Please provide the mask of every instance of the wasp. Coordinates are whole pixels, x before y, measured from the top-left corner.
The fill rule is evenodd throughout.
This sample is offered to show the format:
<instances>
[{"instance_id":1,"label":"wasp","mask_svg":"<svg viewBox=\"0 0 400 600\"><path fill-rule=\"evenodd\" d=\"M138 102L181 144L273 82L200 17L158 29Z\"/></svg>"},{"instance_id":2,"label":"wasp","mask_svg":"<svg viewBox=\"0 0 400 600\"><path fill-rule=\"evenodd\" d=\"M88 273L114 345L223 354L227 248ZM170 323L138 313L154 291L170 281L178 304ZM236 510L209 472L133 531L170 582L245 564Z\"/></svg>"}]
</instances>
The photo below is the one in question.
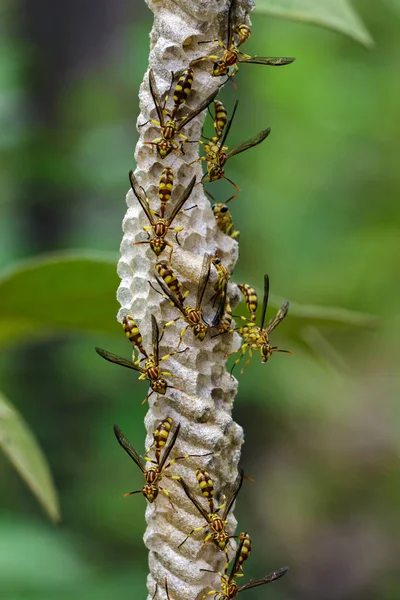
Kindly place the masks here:
<instances>
[{"instance_id":1,"label":"wasp","mask_svg":"<svg viewBox=\"0 0 400 600\"><path fill-rule=\"evenodd\" d=\"M212 77L218 77L225 76L232 77L238 72L238 63L262 64L272 66L282 66L294 62L295 58L291 57L253 57L240 51L239 48L251 35L251 30L246 24L239 24L234 27L234 22L236 10L236 0L231 0L228 15L228 22L226 43L219 39L200 42L200 44L217 42L223 50L222 56L210 55L198 58L191 61L190 66L194 66L204 61L209 61L213 62L211 73ZM230 67L233 67L231 74Z\"/></svg>"},{"instance_id":2,"label":"wasp","mask_svg":"<svg viewBox=\"0 0 400 600\"><path fill-rule=\"evenodd\" d=\"M203 142L206 155L193 161L194 162L201 160L207 162L207 175L203 176L203 180L208 180L211 182L223 178L230 182L240 192L239 187L231 180L224 175L224 166L228 159L259 144L267 138L270 133L270 128L265 129L260 132L248 140L240 144L228 152L228 147L224 145L232 124L238 104L238 100L235 104L231 117L225 129L224 135L220 138L217 136L209 138L207 143Z\"/></svg>"},{"instance_id":3,"label":"wasp","mask_svg":"<svg viewBox=\"0 0 400 600\"><path fill-rule=\"evenodd\" d=\"M176 240L179 245L178 233L184 229L180 227L171 227L175 218L187 200L191 193L195 184L196 180L195 176L190 180L189 184L177 202L173 209L169 218L165 219L157 214L159 220L155 220L144 192L135 177L131 170L129 174L132 189L151 225L143 227L147 234L149 239L145 241L134 242L134 245L149 244L155 254L159 256L167 246L171 249L169 261L172 259L173 247L165 238L170 229L176 232ZM153 231L153 237L150 236L150 231Z\"/></svg>"},{"instance_id":4,"label":"wasp","mask_svg":"<svg viewBox=\"0 0 400 600\"><path fill-rule=\"evenodd\" d=\"M240 234L240 232L236 230L234 226L232 217L229 211L227 204L232 200L237 197L237 194L230 197L226 202L222 203L216 203L215 198L205 189L205 193L210 197L213 202L211 207L215 218L218 229L223 233L229 236L233 239L237 238Z\"/></svg>"},{"instance_id":5,"label":"wasp","mask_svg":"<svg viewBox=\"0 0 400 600\"><path fill-rule=\"evenodd\" d=\"M288 571L288 567L283 567L259 579L252 579L242 586L238 586L234 578L239 576L238 571L243 563L244 550L246 542L249 538L248 534L246 533L240 535L240 540L230 572L228 575L229 564L226 565L224 574L218 573L221 579L220 586L220 590L213 590L209 592L202 597L202 600L208 596L214 595L214 600L230 600L236 596L239 592L258 586L273 582L283 576ZM200 569L203 571L209 571L206 569Z\"/></svg>"},{"instance_id":6,"label":"wasp","mask_svg":"<svg viewBox=\"0 0 400 600\"><path fill-rule=\"evenodd\" d=\"M245 317L239 317L246 322L242 327L233 329L239 333L243 339L241 347L236 351L226 356L240 352L240 356L235 361L231 369L231 375L234 368L242 359L248 350L249 354L249 358L244 365L241 371L242 373L251 360L253 350L260 350L261 358L262 362L266 363L274 352L283 352L292 354L291 351L281 349L276 346L271 346L269 339L269 335L282 320L286 317L289 307L289 302L285 301L274 317L264 326L269 294L269 278L267 274L264 277L264 295L260 326L261 327L257 327L254 321L246 319Z\"/></svg>"},{"instance_id":7,"label":"wasp","mask_svg":"<svg viewBox=\"0 0 400 600\"><path fill-rule=\"evenodd\" d=\"M153 314L152 317L152 345L153 353L149 356L146 352L143 359L133 362L98 347L95 348L96 352L107 361L138 371L140 373L139 380L143 380L147 379L150 383L151 391L143 401L142 404L144 404L154 392L165 396L167 388L176 389L180 389L174 386L168 385L166 380L161 376L176 377L169 372L161 370L159 363L177 354L188 350L179 351L175 351L159 358L159 344L160 340L158 324ZM146 364L142 368L139 363L144 359Z\"/></svg>"},{"instance_id":8,"label":"wasp","mask_svg":"<svg viewBox=\"0 0 400 600\"><path fill-rule=\"evenodd\" d=\"M182 289L183 287L172 268L164 261L156 263L155 268L157 272L167 285L171 292L173 292L180 303L183 304L185 299L189 294L188 290L182 293Z\"/></svg>"},{"instance_id":9,"label":"wasp","mask_svg":"<svg viewBox=\"0 0 400 600\"><path fill-rule=\"evenodd\" d=\"M251 321L256 322L256 314L258 303L258 299L257 294L254 288L247 284L239 284L238 287L244 296L247 308L251 316Z\"/></svg>"},{"instance_id":10,"label":"wasp","mask_svg":"<svg viewBox=\"0 0 400 600\"><path fill-rule=\"evenodd\" d=\"M183 319L187 324L182 331L180 335L178 346L179 347L188 328L191 328L195 339L203 341L208 330L209 326L203 318L201 305L209 278L210 272L210 257L206 254L204 257L197 292L196 303L195 307L184 304L172 293L163 280L156 276L156 279L163 293L164 298L181 313L178 317L165 324L164 329L180 319ZM149 282L155 291L160 292Z\"/></svg>"},{"instance_id":11,"label":"wasp","mask_svg":"<svg viewBox=\"0 0 400 600\"><path fill-rule=\"evenodd\" d=\"M165 107L166 100L162 105L157 89L153 69L149 69L149 82L150 90L155 106L159 121L151 119L150 122L155 125L160 127L161 131L161 136L151 141L145 143L157 148L158 155L163 159L167 156L174 150L183 152L182 145L188 138L181 133L182 128L204 110L213 100L218 93L219 88L211 94L198 106L186 115L181 117L177 117L177 112L182 103L185 102L190 91L193 78L193 71L190 69L183 71L174 94L174 108L171 113ZM177 135L183 140L180 144L174 139ZM181 84L183 79L185 83Z\"/></svg>"},{"instance_id":12,"label":"wasp","mask_svg":"<svg viewBox=\"0 0 400 600\"><path fill-rule=\"evenodd\" d=\"M244 475L243 470L241 470L232 486L228 496L223 504L208 513L200 502L194 496L192 492L184 480L180 477L179 481L188 497L206 521L206 525L193 529L178 547L181 547L193 533L208 528L209 532L205 538L203 544L211 541L221 550L225 552L230 536L226 533L227 518L242 485ZM200 483L202 494L205 495L203 490L207 489L208 493L212 484L210 476L204 471L207 482L206 486L202 488ZM210 502L211 497L210 498L206 497L209 503L209 508L214 505ZM223 511L221 515L218 512Z\"/></svg>"},{"instance_id":13,"label":"wasp","mask_svg":"<svg viewBox=\"0 0 400 600\"><path fill-rule=\"evenodd\" d=\"M114 432L118 442L143 473L146 483L142 489L124 494L125 497L139 493L143 494L149 503L153 503L161 491L168 499L174 509L169 492L159 485L163 476L179 481L179 476L173 476L165 472L168 469L177 461L192 457L208 456L214 453L199 455L186 455L177 457L171 460L166 465L166 462L174 446L180 430L179 422L168 445L165 445L162 455L152 459L145 454L143 461L132 446L119 427L114 424ZM147 469L144 461L151 463Z\"/></svg>"}]
</instances>

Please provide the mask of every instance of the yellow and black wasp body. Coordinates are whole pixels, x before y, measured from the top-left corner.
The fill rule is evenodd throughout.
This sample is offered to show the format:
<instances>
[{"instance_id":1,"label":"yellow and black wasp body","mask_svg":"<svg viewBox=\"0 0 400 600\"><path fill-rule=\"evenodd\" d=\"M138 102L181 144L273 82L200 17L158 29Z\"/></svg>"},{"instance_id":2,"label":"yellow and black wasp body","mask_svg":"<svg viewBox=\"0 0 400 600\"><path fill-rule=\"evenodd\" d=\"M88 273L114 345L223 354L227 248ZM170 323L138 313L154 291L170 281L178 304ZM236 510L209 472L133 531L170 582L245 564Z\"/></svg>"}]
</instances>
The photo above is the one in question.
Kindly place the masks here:
<instances>
[{"instance_id":1,"label":"yellow and black wasp body","mask_svg":"<svg viewBox=\"0 0 400 600\"><path fill-rule=\"evenodd\" d=\"M231 488L227 498L223 504L213 510L208 512L196 498L184 480L180 477L179 481L188 497L206 521L206 525L193 529L178 547L182 546L191 535L196 532L208 528L209 533L206 536L203 543L211 541L215 544L217 548L225 552L230 538L226 530L227 522L227 518L230 511L242 485L244 475L242 469ZM214 507L212 500L212 496L207 496L210 492L211 486L213 490L211 477L205 471L204 479L199 477L198 478L202 494L206 497L210 507ZM206 480L205 485L201 486L204 480ZM220 516L220 511L223 511Z\"/></svg>"},{"instance_id":2,"label":"yellow and black wasp body","mask_svg":"<svg viewBox=\"0 0 400 600\"><path fill-rule=\"evenodd\" d=\"M222 56L214 55L209 55L193 60L190 64L194 66L204 61L210 61L213 63L211 73L212 77L218 77L225 76L232 77L238 72L238 63L262 64L272 66L283 66L291 63L296 59L291 57L253 57L240 51L239 48L251 35L251 30L247 25L243 24L234 25L236 13L236 0L231 0L228 15L228 22L226 43L219 39L200 42L198 43L208 43L217 42L223 50Z\"/></svg>"},{"instance_id":3,"label":"yellow and black wasp body","mask_svg":"<svg viewBox=\"0 0 400 600\"><path fill-rule=\"evenodd\" d=\"M186 125L201 112L208 107L218 93L218 89L206 98L199 106L192 110L186 115L181 117L177 117L177 112L181 105L185 102L190 91L193 80L193 73L192 69L185 70L180 77L174 93L174 99L175 103L172 112L168 111L161 102L157 89L153 70L149 69L149 82L150 90L155 106L158 117L158 121L151 119L150 122L155 125L160 127L161 136L151 141L145 143L157 148L158 155L163 159L173 151L182 151L182 143L187 140L187 137L181 133L182 128ZM181 138L182 142L178 143L175 139L176 135Z\"/></svg>"},{"instance_id":4,"label":"yellow and black wasp body","mask_svg":"<svg viewBox=\"0 0 400 600\"><path fill-rule=\"evenodd\" d=\"M143 359L133 362L98 347L95 348L96 352L103 358L108 361L134 370L140 373L139 380L147 379L150 383L151 391L143 402L144 404L153 393L164 395L168 388L179 389L174 386L169 385L163 376L174 377L170 372L161 370L159 363L177 354L179 351L172 352L160 358L159 355L159 343L160 339L158 325L154 315L152 315L152 342L153 352L149 356L146 352ZM143 368L139 364L142 360L146 360Z\"/></svg>"},{"instance_id":5,"label":"yellow and black wasp body","mask_svg":"<svg viewBox=\"0 0 400 600\"><path fill-rule=\"evenodd\" d=\"M173 170L170 168L165 168L162 172L160 177L159 184L159 188L160 210L160 214L161 218L165 217L166 204L170 201L173 187L174 177Z\"/></svg>"},{"instance_id":6,"label":"yellow and black wasp body","mask_svg":"<svg viewBox=\"0 0 400 600\"><path fill-rule=\"evenodd\" d=\"M184 335L188 328L191 328L195 339L203 341L210 326L204 320L201 306L208 281L210 273L210 257L206 254L204 257L197 292L196 305L194 306L183 304L171 291L164 281L159 277L155 277L162 291L165 299L180 312L179 316L164 325L164 329L180 319L183 319L187 324L181 332L178 347L181 343ZM149 284L158 292L151 283Z\"/></svg>"},{"instance_id":7,"label":"yellow and black wasp body","mask_svg":"<svg viewBox=\"0 0 400 600\"><path fill-rule=\"evenodd\" d=\"M132 189L144 212L150 224L150 225L143 228L148 235L149 239L145 241L135 242L135 245L145 244L149 244L154 253L158 256L162 253L167 245L170 249L170 261L171 261L173 250L172 244L165 239L167 233L171 230L175 231L176 240L179 245L177 234L184 228L178 227L172 227L173 221L189 197L197 180L195 176L191 179L188 186L184 191L182 195L176 203L171 213L170 217L166 219L157 214L158 218L156 221L154 217L145 194L131 170L129 174ZM154 233L152 238L150 232Z\"/></svg>"},{"instance_id":8,"label":"yellow and black wasp body","mask_svg":"<svg viewBox=\"0 0 400 600\"><path fill-rule=\"evenodd\" d=\"M257 294L254 288L247 284L239 284L238 287L244 296L247 308L249 310L251 317L251 321L256 322L256 314L258 303L258 299Z\"/></svg>"},{"instance_id":9,"label":"yellow and black wasp body","mask_svg":"<svg viewBox=\"0 0 400 600\"><path fill-rule=\"evenodd\" d=\"M219 140L222 136L228 120L227 110L222 102L218 100L214 100L214 129L217 137Z\"/></svg>"},{"instance_id":10,"label":"yellow and black wasp body","mask_svg":"<svg viewBox=\"0 0 400 600\"><path fill-rule=\"evenodd\" d=\"M207 499L209 505L209 509L210 513L214 513L214 489L213 482L210 476L206 470L199 467L196 471L196 478L199 484L202 495Z\"/></svg>"},{"instance_id":11,"label":"yellow and black wasp body","mask_svg":"<svg viewBox=\"0 0 400 600\"><path fill-rule=\"evenodd\" d=\"M244 317L239 317L246 323L242 327L233 329L239 332L243 339L241 346L238 350L229 355L240 352L239 356L235 361L231 369L231 373L236 365L239 363L248 351L249 357L242 369L242 373L251 360L252 356L253 350L259 350L261 355L262 362L266 363L274 352L283 352L292 354L291 351L280 349L279 347L270 345L269 335L282 320L286 317L289 307L289 302L285 301L274 317L264 326L265 319L269 295L269 278L267 274L264 277L264 296L260 326L258 328L253 320L249 320Z\"/></svg>"},{"instance_id":12,"label":"yellow and black wasp body","mask_svg":"<svg viewBox=\"0 0 400 600\"><path fill-rule=\"evenodd\" d=\"M212 590L204 595L202 600L208 596L213 595L215 600L230 600L236 596L241 591L273 582L283 576L288 571L288 567L283 567L275 571L260 579L253 579L239 587L234 578L242 575L238 573L244 561L243 557L246 556L245 547L250 538L247 533L240 534L240 540L231 569L228 574L229 566L227 562L224 573L218 573L220 576L220 590ZM200 569L203 571L209 571L206 569Z\"/></svg>"},{"instance_id":13,"label":"yellow and black wasp body","mask_svg":"<svg viewBox=\"0 0 400 600\"><path fill-rule=\"evenodd\" d=\"M173 422L173 420L170 416L161 421L158 425L156 429L153 433L153 443L147 451L147 454L154 446L155 460L159 462L162 449L164 448L169 436Z\"/></svg>"},{"instance_id":14,"label":"yellow and black wasp body","mask_svg":"<svg viewBox=\"0 0 400 600\"><path fill-rule=\"evenodd\" d=\"M131 343L133 347L133 360L135 361L136 357L135 352L136 347L142 355L146 358L148 358L147 352L143 346L143 340L139 329L136 323L131 315L125 315L122 320L122 325L125 333L127 337ZM136 361L138 365L140 362L140 358Z\"/></svg>"},{"instance_id":15,"label":"yellow and black wasp body","mask_svg":"<svg viewBox=\"0 0 400 600\"><path fill-rule=\"evenodd\" d=\"M149 503L153 503L161 491L168 499L173 507L169 492L159 485L163 475L171 479L179 480L179 476L173 476L165 471L176 462L190 457L209 456L211 453L200 455L188 455L176 457L165 464L174 446L180 430L179 422L174 433L167 446L165 443L161 457L161 448L155 459L149 458L146 454L143 461L118 426L114 424L114 432L118 442L143 473L145 480L145 484L142 489L127 493L126 496L142 493ZM148 462L151 466L147 467L144 461ZM169 420L172 425L172 419L167 419ZM158 428L163 424L161 423Z\"/></svg>"},{"instance_id":16,"label":"yellow and black wasp body","mask_svg":"<svg viewBox=\"0 0 400 600\"><path fill-rule=\"evenodd\" d=\"M184 300L187 296L189 292L187 290L182 293L182 289L183 287L181 283L178 279L175 273L168 263L164 261L156 263L155 268L157 272L164 281L170 290L176 297L181 304L183 304Z\"/></svg>"},{"instance_id":17,"label":"yellow and black wasp body","mask_svg":"<svg viewBox=\"0 0 400 600\"><path fill-rule=\"evenodd\" d=\"M227 161L232 157L259 144L267 138L270 133L270 128L264 129L255 136L237 146L228 152L228 148L225 144L228 135L235 115L238 104L238 100L235 104L231 117L225 129L224 135L221 138L217 136L209 138L207 142L202 142L206 155L193 162L200 160L205 161L207 165L207 175L202 178L211 182L223 178L230 182L239 191L238 186L231 180L224 175L224 167Z\"/></svg>"}]
</instances>

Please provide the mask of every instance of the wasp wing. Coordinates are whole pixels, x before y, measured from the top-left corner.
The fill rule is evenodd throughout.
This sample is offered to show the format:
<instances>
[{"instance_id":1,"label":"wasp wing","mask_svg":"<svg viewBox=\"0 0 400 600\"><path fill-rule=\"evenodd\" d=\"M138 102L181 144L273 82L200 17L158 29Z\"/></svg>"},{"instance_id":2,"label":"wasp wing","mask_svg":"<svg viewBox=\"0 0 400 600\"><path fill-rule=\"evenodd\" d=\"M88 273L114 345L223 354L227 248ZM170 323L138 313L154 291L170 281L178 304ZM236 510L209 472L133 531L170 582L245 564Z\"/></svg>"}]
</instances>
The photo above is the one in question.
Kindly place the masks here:
<instances>
[{"instance_id":1,"label":"wasp wing","mask_svg":"<svg viewBox=\"0 0 400 600\"><path fill-rule=\"evenodd\" d=\"M211 259L209 255L205 253L203 260L197 293L196 304L196 309L198 310L200 309L203 298L210 274Z\"/></svg>"},{"instance_id":2,"label":"wasp wing","mask_svg":"<svg viewBox=\"0 0 400 600\"><path fill-rule=\"evenodd\" d=\"M159 121L161 127L164 127L164 116L163 109L160 98L157 88L155 79L154 74L152 68L149 71L149 84L150 90L156 109Z\"/></svg>"},{"instance_id":3,"label":"wasp wing","mask_svg":"<svg viewBox=\"0 0 400 600\"><path fill-rule=\"evenodd\" d=\"M98 347L95 347L95 350L99 356L110 362L132 369L141 373L146 373L146 370L133 363L133 362Z\"/></svg>"},{"instance_id":4,"label":"wasp wing","mask_svg":"<svg viewBox=\"0 0 400 600\"><path fill-rule=\"evenodd\" d=\"M266 273L264 276L264 294L262 310L261 315L260 329L263 329L267 307L268 306L269 292L269 277Z\"/></svg>"},{"instance_id":5,"label":"wasp wing","mask_svg":"<svg viewBox=\"0 0 400 600\"><path fill-rule=\"evenodd\" d=\"M117 425L114 425L114 432L118 442L125 451L132 459L142 471L144 473L146 470L144 465L141 459L121 430Z\"/></svg>"},{"instance_id":6,"label":"wasp wing","mask_svg":"<svg viewBox=\"0 0 400 600\"><path fill-rule=\"evenodd\" d=\"M152 339L153 357L154 361L158 364L159 350L159 330L158 326L157 321L153 314L151 315L152 329Z\"/></svg>"},{"instance_id":7,"label":"wasp wing","mask_svg":"<svg viewBox=\"0 0 400 600\"><path fill-rule=\"evenodd\" d=\"M222 516L222 520L226 520L227 517L234 503L242 485L244 476L244 472L241 468L231 489L228 497L226 501L226 505Z\"/></svg>"},{"instance_id":8,"label":"wasp wing","mask_svg":"<svg viewBox=\"0 0 400 600\"><path fill-rule=\"evenodd\" d=\"M212 322L212 327L217 327L221 321L224 315L227 297L227 281L225 281L223 290L221 294L216 313Z\"/></svg>"},{"instance_id":9,"label":"wasp wing","mask_svg":"<svg viewBox=\"0 0 400 600\"><path fill-rule=\"evenodd\" d=\"M183 306L178 300L175 296L173 296L171 292L162 279L156 275L155 277L160 287L173 305L174 306L181 312L183 316L185 315L184 311Z\"/></svg>"},{"instance_id":10,"label":"wasp wing","mask_svg":"<svg viewBox=\"0 0 400 600\"><path fill-rule=\"evenodd\" d=\"M258 133L258 134L229 151L226 155L226 160L227 160L235 155L240 153L257 145L266 139L270 133L271 129L267 128Z\"/></svg>"},{"instance_id":11,"label":"wasp wing","mask_svg":"<svg viewBox=\"0 0 400 600\"><path fill-rule=\"evenodd\" d=\"M207 512L203 507L193 495L190 489L187 485L183 478L180 478L178 481L182 486L187 496L195 506L208 523L210 522L209 516Z\"/></svg>"},{"instance_id":12,"label":"wasp wing","mask_svg":"<svg viewBox=\"0 0 400 600\"><path fill-rule=\"evenodd\" d=\"M266 330L267 334L271 333L276 326L285 318L288 312L289 308L289 302L285 301L277 313L276 316L271 319L266 326L265 330Z\"/></svg>"},{"instance_id":13,"label":"wasp wing","mask_svg":"<svg viewBox=\"0 0 400 600\"><path fill-rule=\"evenodd\" d=\"M254 587L270 583L283 576L288 571L288 567L283 567L275 571L264 577L259 579L255 579L251 580L242 586L238 587L238 592Z\"/></svg>"},{"instance_id":14,"label":"wasp wing","mask_svg":"<svg viewBox=\"0 0 400 600\"><path fill-rule=\"evenodd\" d=\"M260 64L272 66L282 66L290 64L295 61L295 57L260 57L254 56L256 57L239 57L238 63Z\"/></svg>"},{"instance_id":15,"label":"wasp wing","mask_svg":"<svg viewBox=\"0 0 400 600\"><path fill-rule=\"evenodd\" d=\"M242 549L243 546L245 541L248 534L247 535L247 531L242 537L242 533L241 536L240 542L237 548L233 564L232 565L229 576L229 582L233 579L239 567L239 562Z\"/></svg>"},{"instance_id":16,"label":"wasp wing","mask_svg":"<svg viewBox=\"0 0 400 600\"><path fill-rule=\"evenodd\" d=\"M236 0L231 0L230 7L229 5L228 19L227 38L226 49L230 49L232 43L233 35L233 28L234 30L233 24L236 11Z\"/></svg>"},{"instance_id":17,"label":"wasp wing","mask_svg":"<svg viewBox=\"0 0 400 600\"><path fill-rule=\"evenodd\" d=\"M219 87L214 92L207 97L198 107L194 109L181 119L178 124L176 130L178 132L195 117L208 107L208 105L212 102L219 92Z\"/></svg>"},{"instance_id":18,"label":"wasp wing","mask_svg":"<svg viewBox=\"0 0 400 600\"><path fill-rule=\"evenodd\" d=\"M130 171L129 176L130 181L132 189L143 210L152 226L154 225L154 219L149 206L148 201L142 188L139 184L132 171Z\"/></svg>"},{"instance_id":19,"label":"wasp wing","mask_svg":"<svg viewBox=\"0 0 400 600\"><path fill-rule=\"evenodd\" d=\"M164 449L164 451L161 460L159 464L159 469L161 470L174 446L180 430L180 424L179 422L172 437L170 440L169 444Z\"/></svg>"},{"instance_id":20,"label":"wasp wing","mask_svg":"<svg viewBox=\"0 0 400 600\"><path fill-rule=\"evenodd\" d=\"M239 101L237 100L235 103L234 108L232 112L232 115L228 122L223 136L220 142L220 146L221 150L224 145L228 135L235 116L235 115Z\"/></svg>"},{"instance_id":21,"label":"wasp wing","mask_svg":"<svg viewBox=\"0 0 400 600\"><path fill-rule=\"evenodd\" d=\"M183 193L181 197L177 202L173 209L170 217L168 220L168 225L170 226L177 215L189 197L191 193L196 182L196 176L195 176L190 180L189 184Z\"/></svg>"}]
</instances>

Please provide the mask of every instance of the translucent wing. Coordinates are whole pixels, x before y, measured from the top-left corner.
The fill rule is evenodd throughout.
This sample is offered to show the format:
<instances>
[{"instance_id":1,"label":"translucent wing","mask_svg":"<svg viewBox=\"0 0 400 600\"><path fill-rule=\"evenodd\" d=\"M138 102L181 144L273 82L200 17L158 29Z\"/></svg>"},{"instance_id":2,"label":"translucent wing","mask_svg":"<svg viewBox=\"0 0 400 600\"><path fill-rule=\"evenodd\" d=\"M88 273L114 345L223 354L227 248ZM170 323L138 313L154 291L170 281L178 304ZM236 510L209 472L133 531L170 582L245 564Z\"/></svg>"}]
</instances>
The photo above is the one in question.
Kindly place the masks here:
<instances>
[{"instance_id":1,"label":"translucent wing","mask_svg":"<svg viewBox=\"0 0 400 600\"><path fill-rule=\"evenodd\" d=\"M114 425L114 432L118 442L125 451L132 459L144 473L146 469L141 459L121 430L117 425Z\"/></svg>"},{"instance_id":2,"label":"translucent wing","mask_svg":"<svg viewBox=\"0 0 400 600\"><path fill-rule=\"evenodd\" d=\"M167 286L161 278L156 275L155 277L160 287L163 291L164 293L175 307L184 315L183 305L171 294L171 292Z\"/></svg>"},{"instance_id":3,"label":"translucent wing","mask_svg":"<svg viewBox=\"0 0 400 600\"><path fill-rule=\"evenodd\" d=\"M161 459L159 465L160 470L161 470L165 463L170 453L174 446L180 430L180 424L179 422L172 437L170 440L169 444L164 449L164 451Z\"/></svg>"},{"instance_id":4,"label":"translucent wing","mask_svg":"<svg viewBox=\"0 0 400 600\"><path fill-rule=\"evenodd\" d=\"M223 520L226 520L227 517L239 492L243 482L244 474L243 468L239 472L237 477L230 491L222 517Z\"/></svg>"},{"instance_id":5,"label":"translucent wing","mask_svg":"<svg viewBox=\"0 0 400 600\"><path fill-rule=\"evenodd\" d=\"M229 5L228 19L227 38L226 49L230 49L232 43L234 19L236 11L236 0L231 0L230 7Z\"/></svg>"},{"instance_id":6,"label":"translucent wing","mask_svg":"<svg viewBox=\"0 0 400 600\"><path fill-rule=\"evenodd\" d=\"M269 277L266 273L264 276L264 296L262 309L261 318L260 328L263 329L264 325L266 312L268 304L269 294Z\"/></svg>"},{"instance_id":7,"label":"translucent wing","mask_svg":"<svg viewBox=\"0 0 400 600\"><path fill-rule=\"evenodd\" d=\"M229 151L226 155L227 160L233 156L246 150L252 147L257 145L266 139L270 133L271 129L267 127L267 129L261 131L255 136Z\"/></svg>"},{"instance_id":8,"label":"translucent wing","mask_svg":"<svg viewBox=\"0 0 400 600\"><path fill-rule=\"evenodd\" d=\"M144 369L130 361L96 346L95 350L99 356L110 362L132 369L141 373L146 373L145 369Z\"/></svg>"},{"instance_id":9,"label":"translucent wing","mask_svg":"<svg viewBox=\"0 0 400 600\"><path fill-rule=\"evenodd\" d=\"M250 57L246 58L239 57L238 62L243 63L262 64L272 66L282 66L293 63L296 59L292 57L259 57Z\"/></svg>"},{"instance_id":10,"label":"translucent wing","mask_svg":"<svg viewBox=\"0 0 400 600\"><path fill-rule=\"evenodd\" d=\"M212 322L212 326L214 327L218 326L222 319L225 312L225 308L227 291L227 282L224 283L224 288L220 297L216 313Z\"/></svg>"},{"instance_id":11,"label":"translucent wing","mask_svg":"<svg viewBox=\"0 0 400 600\"><path fill-rule=\"evenodd\" d=\"M233 112L232 110L232 115L230 119L227 124L224 135L221 141L220 142L220 147L222 148L224 145L228 135L234 118L237 108L239 101L236 101L234 107Z\"/></svg>"},{"instance_id":12,"label":"translucent wing","mask_svg":"<svg viewBox=\"0 0 400 600\"><path fill-rule=\"evenodd\" d=\"M153 353L153 357L156 363L158 364L159 351L159 330L157 322L153 314L151 315L152 329L152 341Z\"/></svg>"},{"instance_id":13,"label":"translucent wing","mask_svg":"<svg viewBox=\"0 0 400 600\"><path fill-rule=\"evenodd\" d=\"M151 225L155 225L154 224L153 214L152 216L148 202L143 190L139 184L132 171L130 171L129 176L132 189L143 210L147 217Z\"/></svg>"},{"instance_id":14,"label":"translucent wing","mask_svg":"<svg viewBox=\"0 0 400 600\"><path fill-rule=\"evenodd\" d=\"M229 581L231 581L238 570L239 566L239 562L241 551L246 539L247 533L245 533L243 537L241 539L236 551L235 558L230 571L229 577Z\"/></svg>"},{"instance_id":15,"label":"translucent wing","mask_svg":"<svg viewBox=\"0 0 400 600\"><path fill-rule=\"evenodd\" d=\"M165 126L164 125L164 117L162 105L160 99L156 85L154 74L152 68L149 71L149 82L150 90L156 109L158 117L161 127Z\"/></svg>"},{"instance_id":16,"label":"translucent wing","mask_svg":"<svg viewBox=\"0 0 400 600\"><path fill-rule=\"evenodd\" d=\"M189 184L183 193L181 197L177 202L173 209L170 217L168 220L168 224L171 225L176 216L179 212L189 197L191 193L196 182L196 176L195 176L190 180Z\"/></svg>"},{"instance_id":17,"label":"translucent wing","mask_svg":"<svg viewBox=\"0 0 400 600\"><path fill-rule=\"evenodd\" d=\"M275 327L285 318L288 312L289 308L289 302L287 301L286 300L277 313L276 316L271 319L268 323L265 329L268 334L272 332Z\"/></svg>"},{"instance_id":18,"label":"translucent wing","mask_svg":"<svg viewBox=\"0 0 400 600\"><path fill-rule=\"evenodd\" d=\"M238 588L238 592L254 587L266 584L272 582L286 574L288 567L283 567L275 571L264 577L259 579L255 579L251 580L242 586Z\"/></svg>"},{"instance_id":19,"label":"translucent wing","mask_svg":"<svg viewBox=\"0 0 400 600\"><path fill-rule=\"evenodd\" d=\"M206 287L209 278L210 272L210 268L211 260L209 255L205 253L203 260L202 266L197 293L196 304L196 310L200 309Z\"/></svg>"},{"instance_id":20,"label":"translucent wing","mask_svg":"<svg viewBox=\"0 0 400 600\"><path fill-rule=\"evenodd\" d=\"M198 107L194 109L185 116L180 120L176 130L178 132L195 117L208 107L208 105L212 102L219 92L219 87L218 89L208 96Z\"/></svg>"},{"instance_id":21,"label":"translucent wing","mask_svg":"<svg viewBox=\"0 0 400 600\"><path fill-rule=\"evenodd\" d=\"M183 478L179 478L179 482L182 486L187 496L196 507L200 513L204 517L207 522L209 522L209 518L208 514L201 504L198 501L192 494L192 493Z\"/></svg>"}]
</instances>

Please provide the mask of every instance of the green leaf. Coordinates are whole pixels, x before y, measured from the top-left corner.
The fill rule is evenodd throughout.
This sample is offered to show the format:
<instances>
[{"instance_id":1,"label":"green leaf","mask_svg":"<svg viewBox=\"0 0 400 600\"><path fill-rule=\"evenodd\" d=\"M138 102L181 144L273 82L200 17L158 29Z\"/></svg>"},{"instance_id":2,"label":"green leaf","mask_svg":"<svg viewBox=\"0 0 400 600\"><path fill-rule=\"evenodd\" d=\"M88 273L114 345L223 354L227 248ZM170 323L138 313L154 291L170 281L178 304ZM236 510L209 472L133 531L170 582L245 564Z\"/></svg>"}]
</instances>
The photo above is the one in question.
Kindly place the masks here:
<instances>
[{"instance_id":1,"label":"green leaf","mask_svg":"<svg viewBox=\"0 0 400 600\"><path fill-rule=\"evenodd\" d=\"M71 253L47 254L19 264L0 278L0 346L15 342L66 330L93 333L116 332L119 327L115 318L118 307L114 294L119 282L116 270L117 256L106 253Z\"/></svg>"},{"instance_id":2,"label":"green leaf","mask_svg":"<svg viewBox=\"0 0 400 600\"><path fill-rule=\"evenodd\" d=\"M54 521L58 521L60 517L58 500L48 464L33 434L18 412L0 392L0 445L3 450L13 465L27 484L50 517Z\"/></svg>"},{"instance_id":3,"label":"green leaf","mask_svg":"<svg viewBox=\"0 0 400 600\"><path fill-rule=\"evenodd\" d=\"M369 48L374 45L373 39L365 26L357 14L351 6L348 0L258 0L256 6L257 13L265 13L297 21L323 26L347 35Z\"/></svg>"}]
</instances>

